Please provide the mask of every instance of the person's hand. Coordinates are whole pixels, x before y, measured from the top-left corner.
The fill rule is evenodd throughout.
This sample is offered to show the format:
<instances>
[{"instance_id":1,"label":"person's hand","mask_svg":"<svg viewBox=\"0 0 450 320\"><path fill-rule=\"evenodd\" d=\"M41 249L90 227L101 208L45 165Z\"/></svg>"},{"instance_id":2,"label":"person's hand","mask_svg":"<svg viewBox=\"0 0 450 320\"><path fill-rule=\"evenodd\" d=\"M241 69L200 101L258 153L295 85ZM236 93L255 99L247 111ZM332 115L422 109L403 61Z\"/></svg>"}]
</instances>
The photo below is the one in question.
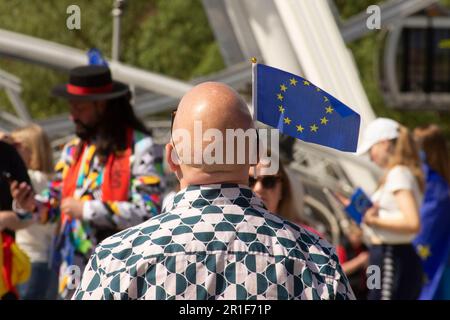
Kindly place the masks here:
<instances>
[{"instance_id":1,"label":"person's hand","mask_svg":"<svg viewBox=\"0 0 450 320\"><path fill-rule=\"evenodd\" d=\"M336 194L337 198L341 201L344 206L348 206L350 203L351 202L350 199L349 199L338 192L334 193Z\"/></svg>"},{"instance_id":2,"label":"person's hand","mask_svg":"<svg viewBox=\"0 0 450 320\"><path fill-rule=\"evenodd\" d=\"M25 182L19 184L17 181L13 181L10 185L10 192L13 198L16 202L17 207L26 211L31 212L35 211L35 204L34 193L30 185Z\"/></svg>"},{"instance_id":3,"label":"person's hand","mask_svg":"<svg viewBox=\"0 0 450 320\"><path fill-rule=\"evenodd\" d=\"M367 251L363 251L355 258L358 259L358 263L362 265L367 265L369 260L369 252Z\"/></svg>"},{"instance_id":4,"label":"person's hand","mask_svg":"<svg viewBox=\"0 0 450 320\"><path fill-rule=\"evenodd\" d=\"M83 201L72 198L66 198L62 200L61 207L61 211L70 216L77 219L82 219L83 215Z\"/></svg>"},{"instance_id":5,"label":"person's hand","mask_svg":"<svg viewBox=\"0 0 450 320\"><path fill-rule=\"evenodd\" d=\"M379 207L377 204L374 204L373 206L366 211L363 218L363 222L367 225L372 226L370 225L374 225L378 217Z\"/></svg>"}]
</instances>

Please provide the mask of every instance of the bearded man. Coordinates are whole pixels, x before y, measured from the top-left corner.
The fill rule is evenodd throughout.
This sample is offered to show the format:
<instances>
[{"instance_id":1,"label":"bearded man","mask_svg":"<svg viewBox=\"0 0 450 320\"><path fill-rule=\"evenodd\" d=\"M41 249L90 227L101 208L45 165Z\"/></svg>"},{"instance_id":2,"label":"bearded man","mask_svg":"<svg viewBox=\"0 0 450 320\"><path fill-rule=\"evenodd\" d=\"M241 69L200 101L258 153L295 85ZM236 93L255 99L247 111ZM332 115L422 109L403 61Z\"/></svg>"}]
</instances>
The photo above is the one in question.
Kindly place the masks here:
<instances>
[{"instance_id":1,"label":"bearded man","mask_svg":"<svg viewBox=\"0 0 450 320\"><path fill-rule=\"evenodd\" d=\"M130 103L131 94L127 85L112 80L111 73L108 67L90 65L71 69L69 83L60 85L53 89L53 94L68 100L70 107L70 117L74 124L77 137L64 146L60 159L55 168L56 173L46 193L38 196L33 195L26 184L12 183L11 192L15 200L15 211L31 212L40 217L41 221L57 221L59 227L54 243L53 260L60 273L60 293L63 298L70 298L77 284L78 276L83 270L96 244L119 231L141 223L160 213L162 181L162 149L154 144L150 132L136 116Z\"/></svg>"}]
</instances>

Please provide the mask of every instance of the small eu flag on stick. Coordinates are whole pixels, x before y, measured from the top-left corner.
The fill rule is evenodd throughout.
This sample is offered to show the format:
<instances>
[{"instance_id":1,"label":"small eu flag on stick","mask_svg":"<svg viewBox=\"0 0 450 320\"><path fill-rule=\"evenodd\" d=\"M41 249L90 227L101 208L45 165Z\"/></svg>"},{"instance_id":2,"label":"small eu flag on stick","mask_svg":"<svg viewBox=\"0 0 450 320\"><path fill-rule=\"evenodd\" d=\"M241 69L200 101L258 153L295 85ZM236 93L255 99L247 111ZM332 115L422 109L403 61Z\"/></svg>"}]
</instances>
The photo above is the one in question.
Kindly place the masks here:
<instances>
[{"instance_id":1,"label":"small eu flag on stick","mask_svg":"<svg viewBox=\"0 0 450 320\"><path fill-rule=\"evenodd\" d=\"M254 118L259 121L277 129L282 133L304 141L321 145L348 152L355 152L357 148L360 123L360 115L340 101L331 95L307 80L301 77L266 65L253 63L253 88Z\"/></svg>"},{"instance_id":2,"label":"small eu flag on stick","mask_svg":"<svg viewBox=\"0 0 450 320\"><path fill-rule=\"evenodd\" d=\"M348 215L359 225L361 224L363 215L373 205L371 201L361 188L357 188L351 197L351 201L349 205L345 209Z\"/></svg>"}]
</instances>

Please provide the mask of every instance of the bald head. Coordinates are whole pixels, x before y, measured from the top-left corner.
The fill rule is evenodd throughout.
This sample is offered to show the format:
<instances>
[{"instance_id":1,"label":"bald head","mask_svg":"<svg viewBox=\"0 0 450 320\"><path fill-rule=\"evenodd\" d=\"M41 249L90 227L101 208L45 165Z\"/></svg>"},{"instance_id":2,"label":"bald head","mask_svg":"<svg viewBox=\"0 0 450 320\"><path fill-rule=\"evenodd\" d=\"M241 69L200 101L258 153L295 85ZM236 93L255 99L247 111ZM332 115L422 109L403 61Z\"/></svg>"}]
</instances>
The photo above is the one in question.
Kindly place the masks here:
<instances>
[{"instance_id":1,"label":"bald head","mask_svg":"<svg viewBox=\"0 0 450 320\"><path fill-rule=\"evenodd\" d=\"M177 110L177 115L174 122L174 129L181 128L192 130L195 121L201 121L204 130L211 128L215 128L219 130L232 129L236 129L240 128L245 130L253 127L251 115L245 102L234 89L224 84L215 82L207 82L198 85L186 94L181 100Z\"/></svg>"},{"instance_id":2,"label":"bald head","mask_svg":"<svg viewBox=\"0 0 450 320\"><path fill-rule=\"evenodd\" d=\"M251 115L245 102L234 89L224 84L215 82L206 82L196 86L181 99L178 107L173 126L173 140L177 153L183 153L182 160L176 175L183 177L187 184L199 184L229 182L238 177L242 178L242 172L246 172L245 176L247 176L249 165L234 163L210 163L204 157L212 143L218 143L222 144L224 156L226 152L226 143L231 142L226 140L227 129L235 130L240 129L246 131L254 127ZM190 155L186 154L185 148L189 142L185 138L177 139L179 132L183 134L189 134L191 150ZM202 158L200 163L195 161L194 156ZM220 134L224 141L216 141ZM217 155L217 149L211 153ZM189 158L193 161L182 161ZM195 150L195 146L200 147Z\"/></svg>"}]
</instances>

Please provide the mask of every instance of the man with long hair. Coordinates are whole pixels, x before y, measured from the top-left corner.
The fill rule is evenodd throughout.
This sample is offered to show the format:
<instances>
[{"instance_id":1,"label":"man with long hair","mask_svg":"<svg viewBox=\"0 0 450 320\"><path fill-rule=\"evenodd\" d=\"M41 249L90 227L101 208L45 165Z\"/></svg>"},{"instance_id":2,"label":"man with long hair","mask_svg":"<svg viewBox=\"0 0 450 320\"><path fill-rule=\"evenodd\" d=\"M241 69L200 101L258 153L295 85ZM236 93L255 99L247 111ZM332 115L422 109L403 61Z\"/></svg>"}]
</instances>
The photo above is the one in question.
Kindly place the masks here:
<instances>
[{"instance_id":1,"label":"man with long hair","mask_svg":"<svg viewBox=\"0 0 450 320\"><path fill-rule=\"evenodd\" d=\"M53 91L54 95L65 98L69 101L71 119L74 123L77 137L66 145L56 166L56 178L52 180L48 192L36 202L32 196L25 196L28 187L12 183L12 192L19 211L38 212L49 220L57 219L59 228L54 244L54 265L60 268L60 292L63 297L70 297L78 281L70 276L78 271L72 265L78 266L82 271L95 245L107 237L129 227L139 224L160 212L161 177L162 151L153 142L151 134L136 116L130 103L131 96L127 85L112 80L109 67L89 65L71 69L69 83L57 86Z\"/></svg>"}]
</instances>

